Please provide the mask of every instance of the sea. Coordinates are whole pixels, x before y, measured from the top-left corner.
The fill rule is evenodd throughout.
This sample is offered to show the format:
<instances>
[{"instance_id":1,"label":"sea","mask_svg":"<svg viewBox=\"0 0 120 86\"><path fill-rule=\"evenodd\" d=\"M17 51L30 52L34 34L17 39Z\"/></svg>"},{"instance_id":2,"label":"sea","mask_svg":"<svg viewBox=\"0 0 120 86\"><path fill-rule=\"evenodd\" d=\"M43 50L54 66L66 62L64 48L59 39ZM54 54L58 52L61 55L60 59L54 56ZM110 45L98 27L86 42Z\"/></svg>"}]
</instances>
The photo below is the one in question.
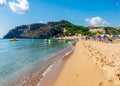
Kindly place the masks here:
<instances>
[{"instance_id":1,"label":"sea","mask_svg":"<svg viewBox=\"0 0 120 86\"><path fill-rule=\"evenodd\" d=\"M51 65L56 61L62 59L68 53L72 51L73 47L71 44L71 41L65 42L67 41L62 40L52 39L49 40L51 41L48 41L44 39L19 39L19 41L10 41L10 39L0 39L0 86L24 86L28 86L24 84L28 82L26 81L33 82L31 78L38 74L41 76L43 76L43 75L50 66Z\"/></svg>"}]
</instances>

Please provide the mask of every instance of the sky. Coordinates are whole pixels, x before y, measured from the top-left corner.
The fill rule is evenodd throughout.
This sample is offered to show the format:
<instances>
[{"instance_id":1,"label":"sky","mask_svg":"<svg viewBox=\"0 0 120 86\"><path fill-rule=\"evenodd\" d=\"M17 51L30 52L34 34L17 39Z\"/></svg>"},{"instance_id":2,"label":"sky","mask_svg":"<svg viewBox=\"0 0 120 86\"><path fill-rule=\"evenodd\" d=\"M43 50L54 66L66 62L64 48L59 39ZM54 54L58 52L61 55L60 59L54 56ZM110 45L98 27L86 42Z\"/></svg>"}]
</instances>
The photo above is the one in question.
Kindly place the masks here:
<instances>
[{"instance_id":1,"label":"sky","mask_svg":"<svg viewBox=\"0 0 120 86\"><path fill-rule=\"evenodd\" d=\"M17 26L22 25L26 25L32 23L45 23L49 21L54 21L67 20L73 23L78 25L89 26L107 26L120 27L120 0L0 0L0 37L2 37L11 29L12 29Z\"/></svg>"}]
</instances>

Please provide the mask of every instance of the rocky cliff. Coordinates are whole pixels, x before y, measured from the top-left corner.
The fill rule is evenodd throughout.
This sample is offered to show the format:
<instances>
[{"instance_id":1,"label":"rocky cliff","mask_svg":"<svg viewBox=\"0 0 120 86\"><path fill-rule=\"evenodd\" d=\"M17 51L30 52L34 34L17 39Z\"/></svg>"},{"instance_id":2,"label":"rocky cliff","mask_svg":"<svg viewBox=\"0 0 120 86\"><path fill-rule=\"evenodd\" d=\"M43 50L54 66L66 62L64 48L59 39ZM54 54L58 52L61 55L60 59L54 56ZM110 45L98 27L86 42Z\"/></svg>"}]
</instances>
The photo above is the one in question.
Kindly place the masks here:
<instances>
[{"instance_id":1,"label":"rocky cliff","mask_svg":"<svg viewBox=\"0 0 120 86\"><path fill-rule=\"evenodd\" d=\"M61 27L59 26L65 24L65 22L69 23L67 21L63 20L60 21L56 22L49 22L46 24L41 23L37 23L33 24L25 25L18 26L13 29L12 29L3 37L6 38L11 38L15 37L20 38L48 38L61 35L62 33L63 35L63 31L64 27Z\"/></svg>"},{"instance_id":2,"label":"rocky cliff","mask_svg":"<svg viewBox=\"0 0 120 86\"><path fill-rule=\"evenodd\" d=\"M37 23L33 24L25 25L18 26L13 29L12 29L3 37L6 38L14 38L12 37L21 38L46 38L57 37L67 35L75 35L77 33L87 33L85 32L89 30L85 27L76 25L75 25L65 20L60 20L62 21L54 22L49 22L45 24L41 23Z\"/></svg>"}]
</instances>

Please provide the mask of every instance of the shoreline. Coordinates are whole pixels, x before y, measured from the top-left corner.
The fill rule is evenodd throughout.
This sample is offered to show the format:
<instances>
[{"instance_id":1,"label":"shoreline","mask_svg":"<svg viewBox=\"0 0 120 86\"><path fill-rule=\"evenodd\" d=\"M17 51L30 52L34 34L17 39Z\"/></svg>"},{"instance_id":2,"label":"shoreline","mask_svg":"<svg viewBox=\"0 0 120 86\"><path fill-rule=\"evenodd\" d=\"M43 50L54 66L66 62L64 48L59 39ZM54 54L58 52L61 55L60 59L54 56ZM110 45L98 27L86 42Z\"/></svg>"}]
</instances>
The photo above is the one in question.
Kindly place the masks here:
<instances>
[{"instance_id":1,"label":"shoreline","mask_svg":"<svg viewBox=\"0 0 120 86\"><path fill-rule=\"evenodd\" d=\"M37 85L38 86L53 86L55 81L56 81L57 78L63 67L69 58L71 56L72 52L71 53L62 58L62 59L55 62L54 63L52 66L50 66L51 69L46 73L44 77L42 77L40 81ZM46 84L46 82L47 82L47 83Z\"/></svg>"},{"instance_id":2,"label":"shoreline","mask_svg":"<svg viewBox=\"0 0 120 86\"><path fill-rule=\"evenodd\" d=\"M46 67L45 72L44 70L41 74L39 71L34 75L36 76L29 78L31 79L25 82L24 80L23 84L15 85L11 84L6 86L8 86L47 86L119 86L119 67L120 59L119 59L116 57L118 61L117 62L115 65L112 61L112 63L111 64L111 60L114 61L116 60L114 55L116 54L119 56L118 52L115 50L113 53L109 51L115 48L114 47L118 50L120 49L120 46L118 49L119 43L107 43L90 40L82 40L80 39L79 41L77 40L72 43L69 43L70 46L74 48L70 51L66 53L65 54L64 50L59 52L63 52L64 55L58 54L57 56L61 57L60 58L53 61ZM110 58L110 62L109 60ZM108 53L110 54L107 54ZM115 66L115 69L114 67Z\"/></svg>"},{"instance_id":3,"label":"shoreline","mask_svg":"<svg viewBox=\"0 0 120 86\"><path fill-rule=\"evenodd\" d=\"M55 81L56 81L57 78L63 67L67 61L74 51L74 47L76 43L76 41L72 42L74 43L69 43L69 45L73 47L73 49L67 53L65 53L65 55L53 63L52 66L51 65L48 69L48 72L44 75L45 76L41 78L40 82L37 83L37 86L53 86ZM46 84L46 82L47 82L47 83Z\"/></svg>"},{"instance_id":4,"label":"shoreline","mask_svg":"<svg viewBox=\"0 0 120 86\"><path fill-rule=\"evenodd\" d=\"M32 86L30 85L35 86L39 86L40 82L41 84L41 80L44 81L41 79L45 79L43 78L49 75L52 75L48 73L50 73L51 71L51 74L54 69L57 71L56 74L57 76L58 74L66 60L66 57L68 57L70 53L71 54L73 52L73 48L74 49L72 44L70 42L69 46L62 50L61 50L55 54L53 55L51 55L53 59L52 59L49 63L45 64L45 67L40 66L39 63L41 62L36 63L38 64L33 65L32 69L30 69L23 71L18 75L17 76L19 77L14 78L14 77L6 82L3 86ZM50 59L51 58L47 59L50 60ZM74 42L73 43L74 45Z\"/></svg>"}]
</instances>

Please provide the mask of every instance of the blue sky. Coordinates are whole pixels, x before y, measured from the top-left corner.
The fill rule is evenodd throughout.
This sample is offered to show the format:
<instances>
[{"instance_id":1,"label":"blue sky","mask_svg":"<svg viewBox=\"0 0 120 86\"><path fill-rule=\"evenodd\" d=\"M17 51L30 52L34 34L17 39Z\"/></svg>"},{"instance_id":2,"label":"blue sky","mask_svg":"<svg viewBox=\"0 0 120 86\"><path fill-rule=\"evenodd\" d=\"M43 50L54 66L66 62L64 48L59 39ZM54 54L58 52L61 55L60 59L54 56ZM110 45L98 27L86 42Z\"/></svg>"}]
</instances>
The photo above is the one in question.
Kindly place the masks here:
<instances>
[{"instance_id":1,"label":"blue sky","mask_svg":"<svg viewBox=\"0 0 120 86\"><path fill-rule=\"evenodd\" d=\"M32 23L43 22L45 23L49 21L58 21L64 19L69 21L75 24L87 26L110 26L119 27L120 25L120 0L0 0L0 37L4 36L9 30L14 28L16 26L24 24L28 24Z\"/></svg>"}]
</instances>

